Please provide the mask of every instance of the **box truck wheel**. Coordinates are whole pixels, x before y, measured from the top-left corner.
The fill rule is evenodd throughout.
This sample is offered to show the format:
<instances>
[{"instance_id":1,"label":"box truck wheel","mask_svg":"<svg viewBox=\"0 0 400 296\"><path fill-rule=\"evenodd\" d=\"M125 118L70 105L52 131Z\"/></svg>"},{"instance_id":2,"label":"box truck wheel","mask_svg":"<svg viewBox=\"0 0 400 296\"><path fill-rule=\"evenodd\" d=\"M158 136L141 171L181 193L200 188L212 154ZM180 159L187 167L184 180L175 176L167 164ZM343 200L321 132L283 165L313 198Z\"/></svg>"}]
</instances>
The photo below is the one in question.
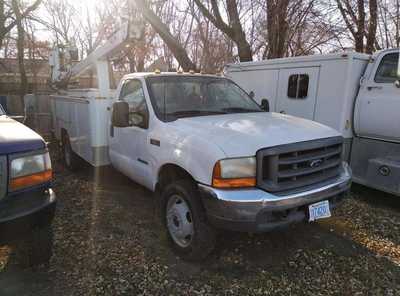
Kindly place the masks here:
<instances>
[{"instance_id":1,"label":"box truck wheel","mask_svg":"<svg viewBox=\"0 0 400 296\"><path fill-rule=\"evenodd\" d=\"M206 222L206 216L196 185L190 180L178 180L166 186L161 195L161 211L163 220L169 240L172 245L174 250L185 260L196 261L204 259L215 247L216 234L214 229Z\"/></svg>"},{"instance_id":2,"label":"box truck wheel","mask_svg":"<svg viewBox=\"0 0 400 296\"><path fill-rule=\"evenodd\" d=\"M78 169L80 165L80 160L78 155L73 151L71 146L70 141L68 134L65 133L62 140L62 149L63 159L64 163L68 169L73 170L71 171Z\"/></svg>"}]
</instances>

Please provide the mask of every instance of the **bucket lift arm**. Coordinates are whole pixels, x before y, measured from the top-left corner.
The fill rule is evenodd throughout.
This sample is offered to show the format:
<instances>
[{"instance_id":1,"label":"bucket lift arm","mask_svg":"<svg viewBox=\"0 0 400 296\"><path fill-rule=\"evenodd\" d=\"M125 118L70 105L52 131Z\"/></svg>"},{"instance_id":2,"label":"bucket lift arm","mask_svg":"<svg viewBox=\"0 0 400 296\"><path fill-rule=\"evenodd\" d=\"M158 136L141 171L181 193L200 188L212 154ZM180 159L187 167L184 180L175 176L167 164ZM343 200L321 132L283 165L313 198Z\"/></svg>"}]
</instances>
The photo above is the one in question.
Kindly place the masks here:
<instances>
[{"instance_id":1,"label":"bucket lift arm","mask_svg":"<svg viewBox=\"0 0 400 296\"><path fill-rule=\"evenodd\" d=\"M61 48L54 48L50 55L49 61L51 68L51 84L58 86L62 85L66 86L70 78L78 76L89 68L94 68L97 73L98 87L101 96L105 97L109 96L110 90L109 68L108 59L115 55L132 42L140 38L143 25L130 23L125 23L122 27L109 38L106 42L91 53L83 60L75 64L64 65L63 61L68 53L63 52Z\"/></svg>"}]
</instances>

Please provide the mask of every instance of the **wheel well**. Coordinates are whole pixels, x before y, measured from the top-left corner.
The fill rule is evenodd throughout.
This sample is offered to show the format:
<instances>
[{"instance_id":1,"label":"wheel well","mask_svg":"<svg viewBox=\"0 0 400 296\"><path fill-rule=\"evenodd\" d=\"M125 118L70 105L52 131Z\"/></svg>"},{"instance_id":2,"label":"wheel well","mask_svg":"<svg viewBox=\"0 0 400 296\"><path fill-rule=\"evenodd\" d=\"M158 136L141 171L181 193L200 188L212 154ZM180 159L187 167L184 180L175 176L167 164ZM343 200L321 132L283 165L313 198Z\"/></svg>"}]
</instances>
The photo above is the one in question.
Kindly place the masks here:
<instances>
[{"instance_id":1,"label":"wheel well","mask_svg":"<svg viewBox=\"0 0 400 296\"><path fill-rule=\"evenodd\" d=\"M194 178L184 169L177 165L173 164L166 164L161 167L161 168L158 175L158 184L157 184L160 188L160 189L165 187L167 185L174 181L178 180L187 179L194 181Z\"/></svg>"}]
</instances>

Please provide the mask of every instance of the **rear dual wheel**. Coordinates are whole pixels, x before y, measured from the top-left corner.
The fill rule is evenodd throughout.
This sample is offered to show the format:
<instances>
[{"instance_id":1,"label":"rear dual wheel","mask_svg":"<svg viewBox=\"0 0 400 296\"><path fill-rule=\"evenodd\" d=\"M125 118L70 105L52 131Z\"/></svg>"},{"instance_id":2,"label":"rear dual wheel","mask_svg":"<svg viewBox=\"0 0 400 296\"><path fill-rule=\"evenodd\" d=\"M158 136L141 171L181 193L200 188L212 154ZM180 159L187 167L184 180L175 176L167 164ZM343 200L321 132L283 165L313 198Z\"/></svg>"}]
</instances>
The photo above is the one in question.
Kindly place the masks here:
<instances>
[{"instance_id":1,"label":"rear dual wheel","mask_svg":"<svg viewBox=\"0 0 400 296\"><path fill-rule=\"evenodd\" d=\"M68 134L63 135L62 144L62 154L64 163L67 168L72 171L77 170L80 166L80 161L79 157L72 149L70 141Z\"/></svg>"}]
</instances>

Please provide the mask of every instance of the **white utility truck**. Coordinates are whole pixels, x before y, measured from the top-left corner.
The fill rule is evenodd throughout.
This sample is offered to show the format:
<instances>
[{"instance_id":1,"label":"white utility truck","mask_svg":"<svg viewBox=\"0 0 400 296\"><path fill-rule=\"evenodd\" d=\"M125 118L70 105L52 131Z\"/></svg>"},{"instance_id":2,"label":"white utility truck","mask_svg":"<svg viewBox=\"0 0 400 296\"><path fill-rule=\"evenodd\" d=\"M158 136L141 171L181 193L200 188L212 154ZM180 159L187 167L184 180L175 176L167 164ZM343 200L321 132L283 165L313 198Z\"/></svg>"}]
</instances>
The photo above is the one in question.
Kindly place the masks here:
<instances>
[{"instance_id":1,"label":"white utility truck","mask_svg":"<svg viewBox=\"0 0 400 296\"><path fill-rule=\"evenodd\" d=\"M190 73L137 73L124 76L114 94L105 90L106 97L97 90L67 90L53 96L55 133L62 144L66 165L73 168L80 157L95 166L110 164L136 182L158 193L161 217L173 247L184 259L199 260L208 255L215 245L215 228L256 232L267 231L302 221L312 221L330 216L332 210L344 196L351 184L351 172L347 164L341 160L343 137L333 129L313 121L265 111L239 87L229 79L223 77Z\"/></svg>"},{"instance_id":2,"label":"white utility truck","mask_svg":"<svg viewBox=\"0 0 400 296\"><path fill-rule=\"evenodd\" d=\"M240 85L259 103L269 104L272 111L306 118L329 126L339 131L345 139L344 160L349 162L353 172L353 180L358 183L385 191L393 194L400 195L400 102L399 49L381 51L371 55L349 52L334 54L275 59L226 65L225 75Z\"/></svg>"}]
</instances>

